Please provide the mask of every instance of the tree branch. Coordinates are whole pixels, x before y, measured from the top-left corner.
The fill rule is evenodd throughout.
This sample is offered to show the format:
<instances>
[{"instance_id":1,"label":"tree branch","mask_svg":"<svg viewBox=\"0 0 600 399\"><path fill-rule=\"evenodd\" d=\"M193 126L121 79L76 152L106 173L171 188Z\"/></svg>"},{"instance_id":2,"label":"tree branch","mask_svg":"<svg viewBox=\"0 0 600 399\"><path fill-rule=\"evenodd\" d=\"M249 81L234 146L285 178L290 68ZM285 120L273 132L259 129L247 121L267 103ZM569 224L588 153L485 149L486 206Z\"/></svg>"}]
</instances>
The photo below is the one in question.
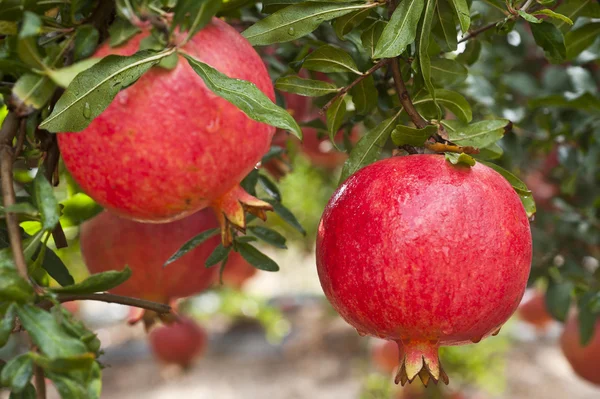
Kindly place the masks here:
<instances>
[{"instance_id":1,"label":"tree branch","mask_svg":"<svg viewBox=\"0 0 600 399\"><path fill-rule=\"evenodd\" d=\"M34 382L36 390L36 399L46 399L46 386L44 372L43 368L37 365L34 365Z\"/></svg>"},{"instance_id":2,"label":"tree branch","mask_svg":"<svg viewBox=\"0 0 600 399\"><path fill-rule=\"evenodd\" d=\"M141 308L153 311L159 314L163 314L170 313L172 309L169 305L149 301L145 300L107 293L98 293L96 294L58 294L57 300L62 303L79 300L91 300L126 305ZM42 307L47 307L45 302L38 305Z\"/></svg>"},{"instance_id":3,"label":"tree branch","mask_svg":"<svg viewBox=\"0 0 600 399\"><path fill-rule=\"evenodd\" d=\"M404 82L401 75L399 64L397 58L393 58L391 61L391 67L394 81L398 97L404 109L407 113L417 128L422 129L428 125L427 121L420 115L414 106Z\"/></svg>"},{"instance_id":4,"label":"tree branch","mask_svg":"<svg viewBox=\"0 0 600 399\"><path fill-rule=\"evenodd\" d=\"M495 27L498 23L503 21L496 21L470 32L458 41L458 43L462 43L476 37L477 36L482 33Z\"/></svg>"},{"instance_id":5,"label":"tree branch","mask_svg":"<svg viewBox=\"0 0 600 399\"><path fill-rule=\"evenodd\" d=\"M347 86L343 88L331 99L323 106L321 110L321 114L325 113L330 106L339 98L345 94L355 86L360 83L360 82L391 61L391 59L382 59L361 76L360 76L354 81Z\"/></svg>"},{"instance_id":6,"label":"tree branch","mask_svg":"<svg viewBox=\"0 0 600 399\"><path fill-rule=\"evenodd\" d=\"M13 183L13 172L14 150L12 144L13 138L15 137L20 126L20 118L11 110L3 122L0 132L0 176L4 208L8 208L16 203L15 193ZM17 215L11 212L6 212L6 221L11 247L16 268L20 276L29 282L27 264L23 252L20 230Z\"/></svg>"}]
</instances>

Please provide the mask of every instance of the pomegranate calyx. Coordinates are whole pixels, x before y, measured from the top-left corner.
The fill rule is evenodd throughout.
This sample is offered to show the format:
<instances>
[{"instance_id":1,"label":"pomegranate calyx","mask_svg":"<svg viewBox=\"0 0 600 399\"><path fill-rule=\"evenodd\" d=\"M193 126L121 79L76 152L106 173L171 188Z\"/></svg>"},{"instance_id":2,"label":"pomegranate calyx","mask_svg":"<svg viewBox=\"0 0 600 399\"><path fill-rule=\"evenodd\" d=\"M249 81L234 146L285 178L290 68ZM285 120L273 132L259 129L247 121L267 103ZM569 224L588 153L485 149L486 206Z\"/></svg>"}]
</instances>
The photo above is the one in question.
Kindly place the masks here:
<instances>
[{"instance_id":1,"label":"pomegranate calyx","mask_svg":"<svg viewBox=\"0 0 600 399\"><path fill-rule=\"evenodd\" d=\"M232 244L233 238L231 227L235 228L241 232L245 232L246 224L245 212L252 214L263 220L266 220L266 211L273 211L272 205L249 194L240 186L237 185L210 205L214 210L221 226L221 238L223 246L228 247Z\"/></svg>"},{"instance_id":2,"label":"pomegranate calyx","mask_svg":"<svg viewBox=\"0 0 600 399\"><path fill-rule=\"evenodd\" d=\"M400 360L401 365L395 378L395 384L401 383L402 387L407 383L411 384L417 375L426 387L430 380L437 384L440 379L447 385L449 380L440 363L438 353L439 345L437 341L423 340L406 340L398 342L400 353L404 353Z\"/></svg>"}]
</instances>

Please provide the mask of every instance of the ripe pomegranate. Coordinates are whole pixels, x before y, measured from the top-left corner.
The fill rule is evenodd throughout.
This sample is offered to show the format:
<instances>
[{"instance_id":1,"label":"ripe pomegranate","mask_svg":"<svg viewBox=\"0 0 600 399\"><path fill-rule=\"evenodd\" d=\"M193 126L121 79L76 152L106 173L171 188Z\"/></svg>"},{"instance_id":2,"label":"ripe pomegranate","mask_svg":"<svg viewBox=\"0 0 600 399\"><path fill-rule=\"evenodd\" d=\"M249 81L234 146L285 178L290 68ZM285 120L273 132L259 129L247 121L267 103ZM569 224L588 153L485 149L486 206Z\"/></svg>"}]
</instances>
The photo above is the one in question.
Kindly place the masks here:
<instances>
[{"instance_id":1,"label":"ripe pomegranate","mask_svg":"<svg viewBox=\"0 0 600 399\"><path fill-rule=\"evenodd\" d=\"M242 288L248 280L254 276L257 272L257 269L251 265L237 252L230 252L229 257L222 275L223 284L238 290Z\"/></svg>"},{"instance_id":2,"label":"ripe pomegranate","mask_svg":"<svg viewBox=\"0 0 600 399\"><path fill-rule=\"evenodd\" d=\"M75 179L85 191L103 206L124 217L145 222L166 222L180 219L209 206L214 208L223 227L223 243L230 244L229 225L245 227L244 209L265 219L265 210L271 210L270 205L247 194L238 184L252 169L268 149L275 128L252 120L230 103L211 92L184 59L180 59L174 70L154 68L142 76L135 84L119 93L114 102L81 133L60 133L58 140L65 164ZM271 80L261 59L246 39L223 21L213 18L212 22L194 36L183 48L186 52L231 77L251 81L273 101L274 92ZM110 48L106 43L94 55L100 57L110 54L131 55L138 50L140 42L148 33L133 37L124 47Z\"/></svg>"},{"instance_id":3,"label":"ripe pomegranate","mask_svg":"<svg viewBox=\"0 0 600 399\"><path fill-rule=\"evenodd\" d=\"M207 335L204 329L191 319L180 317L177 321L169 325L164 325L153 329L148 336L151 349L156 358L160 361L167 364L175 364L187 368L192 364L193 360L200 356L205 351L207 344Z\"/></svg>"},{"instance_id":4,"label":"ripe pomegranate","mask_svg":"<svg viewBox=\"0 0 600 399\"><path fill-rule=\"evenodd\" d=\"M385 373L391 374L398 366L400 357L399 348L396 342L392 341L385 341L381 340L374 345L371 349L371 356L372 362L376 365L378 369Z\"/></svg>"},{"instance_id":5,"label":"ripe pomegranate","mask_svg":"<svg viewBox=\"0 0 600 399\"><path fill-rule=\"evenodd\" d=\"M78 311L79 313L80 303L77 301L68 301L70 302L65 302L60 305L74 315L77 315Z\"/></svg>"},{"instance_id":6,"label":"ripe pomegranate","mask_svg":"<svg viewBox=\"0 0 600 399\"><path fill-rule=\"evenodd\" d=\"M129 296L167 304L173 299L189 296L202 291L209 287L217 280L218 268L206 268L204 264L207 258L218 244L218 238L214 236L163 269L164 262L187 241L199 232L219 226L215 216L208 210L203 210L181 220L162 224L154 224L142 223L119 217L107 211L101 213L81 226L81 253L90 272L97 273L109 270L122 269L126 264L132 269L132 276L124 283L111 290L115 294Z\"/></svg>"},{"instance_id":7,"label":"ripe pomegranate","mask_svg":"<svg viewBox=\"0 0 600 399\"><path fill-rule=\"evenodd\" d=\"M541 293L537 293L531 298L518 307L517 313L520 319L532 325L540 330L545 330L554 320L547 310L545 302L545 296Z\"/></svg>"},{"instance_id":8,"label":"ripe pomegranate","mask_svg":"<svg viewBox=\"0 0 600 399\"><path fill-rule=\"evenodd\" d=\"M424 384L441 379L447 384L448 378L439 363L438 347L475 343L488 336L495 334L516 309L523 295L530 269L532 244L528 218L518 196L507 181L495 171L479 162L471 168L449 164L441 155L431 154L389 158L365 167L350 177L339 187L326 207L318 228L316 254L319 279L326 295L339 314L362 335L371 335L397 342L403 355L395 382L412 382L417 374Z\"/></svg>"},{"instance_id":9,"label":"ripe pomegranate","mask_svg":"<svg viewBox=\"0 0 600 399\"><path fill-rule=\"evenodd\" d=\"M600 385L600 367L597 366L600 364L600 317L596 321L594 335L587 346L582 346L579 335L578 320L576 315L572 315L567 321L563 332L560 338L560 342L563 353L577 375L593 384Z\"/></svg>"}]
</instances>

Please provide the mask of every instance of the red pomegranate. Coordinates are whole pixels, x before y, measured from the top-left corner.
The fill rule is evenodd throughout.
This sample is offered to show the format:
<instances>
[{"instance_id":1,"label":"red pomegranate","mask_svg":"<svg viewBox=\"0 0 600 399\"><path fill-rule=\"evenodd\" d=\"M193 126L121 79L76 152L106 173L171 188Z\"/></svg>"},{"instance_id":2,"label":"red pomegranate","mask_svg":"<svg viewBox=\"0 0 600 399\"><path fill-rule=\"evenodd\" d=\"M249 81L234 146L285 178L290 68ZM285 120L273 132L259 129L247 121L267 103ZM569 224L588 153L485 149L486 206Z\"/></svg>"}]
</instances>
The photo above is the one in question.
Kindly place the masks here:
<instances>
[{"instance_id":1,"label":"red pomegranate","mask_svg":"<svg viewBox=\"0 0 600 399\"><path fill-rule=\"evenodd\" d=\"M378 369L385 373L391 374L398 366L400 357L399 348L396 342L392 341L387 341L381 340L374 345L371 349L371 356L372 362L376 365Z\"/></svg>"},{"instance_id":2,"label":"red pomegranate","mask_svg":"<svg viewBox=\"0 0 600 399\"><path fill-rule=\"evenodd\" d=\"M65 302L61 304L63 308L64 308L70 312L71 313L75 315L79 312L80 305L79 301L71 301L69 302Z\"/></svg>"},{"instance_id":3,"label":"red pomegranate","mask_svg":"<svg viewBox=\"0 0 600 399\"><path fill-rule=\"evenodd\" d=\"M149 341L151 349L156 358L160 361L167 364L175 364L185 368L189 367L195 359L201 355L205 350L207 345L207 335L203 328L199 326L196 322L188 318L180 317L177 321L169 325L165 325L154 328L149 335Z\"/></svg>"},{"instance_id":4,"label":"red pomegranate","mask_svg":"<svg viewBox=\"0 0 600 399\"><path fill-rule=\"evenodd\" d=\"M404 385L418 375L424 384L441 379L448 384L448 378L439 363L438 346L474 344L487 336L495 334L516 309L523 295L530 269L532 244L528 218L518 196L507 181L495 171L479 162L474 167L456 166L446 161L443 156L431 154L389 158L365 167L347 179L334 194L325 210L318 228L316 254L319 277L326 296L343 318L357 329L359 333L396 341L404 354L396 380Z\"/></svg>"},{"instance_id":5,"label":"red pomegranate","mask_svg":"<svg viewBox=\"0 0 600 399\"><path fill-rule=\"evenodd\" d=\"M551 210L554 208L552 204L552 199L560 193L560 189L558 185L549 181L545 174L541 171L537 170L533 170L526 175L524 181L527 186L532 192L536 205L545 210Z\"/></svg>"},{"instance_id":6,"label":"red pomegranate","mask_svg":"<svg viewBox=\"0 0 600 399\"><path fill-rule=\"evenodd\" d=\"M174 222L159 224L142 223L119 217L107 211L101 213L82 225L80 238L82 255L90 272L97 273L109 270L121 269L128 265L132 271L132 276L124 283L111 290L115 294L129 296L167 304L173 299L189 296L202 291L209 287L217 280L218 268L206 268L204 264L207 258L218 244L218 238L214 236L163 269L163 263L186 242L200 232L218 226L215 216L208 210L203 210L185 218Z\"/></svg>"},{"instance_id":7,"label":"red pomegranate","mask_svg":"<svg viewBox=\"0 0 600 399\"><path fill-rule=\"evenodd\" d=\"M561 337L560 342L563 353L577 375L593 384L600 385L600 317L596 321L594 334L590 342L586 346L582 346L579 333L578 320L576 316L572 315L567 321Z\"/></svg>"},{"instance_id":8,"label":"red pomegranate","mask_svg":"<svg viewBox=\"0 0 600 399\"><path fill-rule=\"evenodd\" d=\"M238 290L242 288L248 280L256 274L258 270L247 262L238 252L230 252L229 257L222 275L223 284Z\"/></svg>"},{"instance_id":9,"label":"red pomegranate","mask_svg":"<svg viewBox=\"0 0 600 399\"><path fill-rule=\"evenodd\" d=\"M209 206L214 207L223 227L232 224L241 227L245 226L244 209L264 218L264 211L271 209L270 205L247 194L238 184L252 169L268 149L275 128L252 120L230 103L211 92L182 57L173 70L154 68L145 74L132 86L120 92L110 106L82 132L59 134L58 139L64 162L75 179L87 193L105 207L124 217L145 222L166 222L180 219ZM262 61L247 40L223 21L213 18L212 22L194 36L183 48L186 52L231 77L251 81L273 101L274 92L271 80ZM94 56L101 57L109 54L130 55L137 51L141 40L147 34L140 34L121 47L112 49L105 43ZM224 244L231 238L224 235Z\"/></svg>"},{"instance_id":10,"label":"red pomegranate","mask_svg":"<svg viewBox=\"0 0 600 399\"><path fill-rule=\"evenodd\" d=\"M541 330L546 329L554 320L547 310L545 302L545 296L541 293L537 293L531 298L518 307L517 313L520 319L528 323Z\"/></svg>"}]
</instances>

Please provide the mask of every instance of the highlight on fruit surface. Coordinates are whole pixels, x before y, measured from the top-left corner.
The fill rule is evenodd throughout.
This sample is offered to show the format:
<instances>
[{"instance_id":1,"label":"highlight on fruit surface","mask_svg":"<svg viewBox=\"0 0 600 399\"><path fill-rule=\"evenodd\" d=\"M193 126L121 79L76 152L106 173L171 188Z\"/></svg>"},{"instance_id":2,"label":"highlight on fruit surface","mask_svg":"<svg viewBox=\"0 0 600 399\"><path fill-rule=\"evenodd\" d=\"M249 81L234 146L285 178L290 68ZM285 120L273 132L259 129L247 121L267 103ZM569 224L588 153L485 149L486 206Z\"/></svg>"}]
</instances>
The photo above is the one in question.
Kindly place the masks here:
<instances>
[{"instance_id":1,"label":"highlight on fruit surface","mask_svg":"<svg viewBox=\"0 0 600 399\"><path fill-rule=\"evenodd\" d=\"M109 291L113 293L167 304L174 299L196 294L208 288L216 282L218 275L218 268L207 268L203 265L219 242L218 236L212 237L164 268L163 263L186 242L200 232L209 229L218 227L218 223L213 213L206 209L180 220L168 223L156 224L142 223L123 218L106 211L87 221L81 226L81 250L84 261L91 273L98 273L109 270L122 270L127 264L132 272L132 276L122 284ZM138 314L151 324L154 316L150 311Z\"/></svg>"},{"instance_id":2,"label":"highlight on fruit surface","mask_svg":"<svg viewBox=\"0 0 600 399\"><path fill-rule=\"evenodd\" d=\"M194 361L205 352L208 340L206 331L193 320L185 317L179 317L176 321L168 325L159 326L151 330L148 337L151 350L156 358L161 362L167 364L175 364L187 369Z\"/></svg>"},{"instance_id":3,"label":"highlight on fruit surface","mask_svg":"<svg viewBox=\"0 0 600 399\"><path fill-rule=\"evenodd\" d=\"M245 230L244 210L264 219L271 205L246 193L239 184L268 150L275 128L251 119L235 106L212 92L186 61L180 60L172 71L154 67L143 75L136 83L121 91L110 105L80 133L59 133L58 141L65 166L83 190L104 207L123 217L139 221L162 223L177 220L207 207L214 207L223 229L222 241L227 247L231 242L230 226ZM223 21L214 19L182 47L185 52L231 77L251 81L272 101L275 97L271 80L261 59L246 39ZM105 42L93 56L130 55L138 51L141 41L149 33L140 33L121 47L111 48Z\"/></svg>"},{"instance_id":4,"label":"highlight on fruit surface","mask_svg":"<svg viewBox=\"0 0 600 399\"><path fill-rule=\"evenodd\" d=\"M560 339L560 344L562 351L573 370L578 376L596 385L600 385L600 318L596 317L594 333L587 345L583 345L580 339L578 318L576 314L572 314L565 323L565 327Z\"/></svg>"},{"instance_id":5,"label":"highlight on fruit surface","mask_svg":"<svg viewBox=\"0 0 600 399\"><path fill-rule=\"evenodd\" d=\"M333 195L323 214L318 230L316 252L318 273L323 290L337 312L362 335L369 335L397 342L401 349L400 367L395 380L403 385L412 382L418 375L425 386L431 381L448 383L448 378L439 362L438 347L474 343L498 332L503 323L514 313L525 291L532 255L532 244L528 218L520 199L508 182L494 170L480 163L472 167L453 165L442 156L431 154L389 158L367 166L348 178Z\"/></svg>"}]
</instances>

